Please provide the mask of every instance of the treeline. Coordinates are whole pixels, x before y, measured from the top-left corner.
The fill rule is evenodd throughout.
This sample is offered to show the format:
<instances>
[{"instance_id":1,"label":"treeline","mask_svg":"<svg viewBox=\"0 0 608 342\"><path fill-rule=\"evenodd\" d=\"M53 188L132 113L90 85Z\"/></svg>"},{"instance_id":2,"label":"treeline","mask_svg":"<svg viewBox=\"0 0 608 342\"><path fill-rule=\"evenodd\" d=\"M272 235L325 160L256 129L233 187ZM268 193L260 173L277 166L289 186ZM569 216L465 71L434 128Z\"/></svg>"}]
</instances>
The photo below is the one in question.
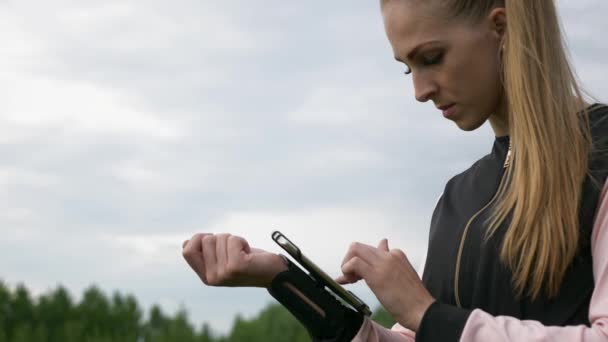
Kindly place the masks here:
<instances>
[{"instance_id":1,"label":"treeline","mask_svg":"<svg viewBox=\"0 0 608 342\"><path fill-rule=\"evenodd\" d=\"M0 342L168 342L240 342L273 341L306 342L310 341L304 328L291 314L278 304L268 306L255 317L247 320L237 316L231 331L225 336L215 336L207 323L197 327L190 323L186 312L182 309L172 316L164 313L158 305L153 306L145 316L135 297L115 292L109 297L94 285L86 289L79 303L75 302L65 288L60 287L35 299L31 295L26 286L20 285L13 290L0 281ZM385 310L377 310L372 318L381 324L388 327L394 323Z\"/></svg>"}]
</instances>

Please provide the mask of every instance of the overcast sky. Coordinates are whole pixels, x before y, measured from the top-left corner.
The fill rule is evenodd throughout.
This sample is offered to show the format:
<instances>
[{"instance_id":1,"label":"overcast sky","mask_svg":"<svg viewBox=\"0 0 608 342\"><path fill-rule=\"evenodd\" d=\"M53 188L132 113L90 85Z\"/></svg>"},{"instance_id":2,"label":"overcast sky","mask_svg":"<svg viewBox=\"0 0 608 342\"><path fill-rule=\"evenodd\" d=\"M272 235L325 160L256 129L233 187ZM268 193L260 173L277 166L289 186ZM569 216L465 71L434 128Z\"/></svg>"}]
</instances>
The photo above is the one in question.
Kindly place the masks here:
<instances>
[{"instance_id":1,"label":"overcast sky","mask_svg":"<svg viewBox=\"0 0 608 342\"><path fill-rule=\"evenodd\" d=\"M183 306L197 325L208 321L217 333L228 331L237 312L250 317L273 299L262 289L205 288L181 257L181 242L197 232L228 232L246 237L252 245L278 252L269 235L279 228L333 276L338 275L340 262L351 241L375 244L386 236L391 246L403 249L417 267L424 261L429 220L436 200L448 179L491 150L494 135L487 124L475 132L462 132L429 103L421 104L414 100L411 78L403 75L403 67L395 62L383 31L378 1L166 1L0 0L0 278L13 286L23 281L36 295L63 284L77 297L89 284L96 284L108 293L115 290L134 294L146 308L157 302L170 313ZM608 48L605 43L607 0L561 0L559 5L575 65L585 87L601 101L608 97ZM364 285L351 288L373 307L378 303Z\"/></svg>"}]
</instances>

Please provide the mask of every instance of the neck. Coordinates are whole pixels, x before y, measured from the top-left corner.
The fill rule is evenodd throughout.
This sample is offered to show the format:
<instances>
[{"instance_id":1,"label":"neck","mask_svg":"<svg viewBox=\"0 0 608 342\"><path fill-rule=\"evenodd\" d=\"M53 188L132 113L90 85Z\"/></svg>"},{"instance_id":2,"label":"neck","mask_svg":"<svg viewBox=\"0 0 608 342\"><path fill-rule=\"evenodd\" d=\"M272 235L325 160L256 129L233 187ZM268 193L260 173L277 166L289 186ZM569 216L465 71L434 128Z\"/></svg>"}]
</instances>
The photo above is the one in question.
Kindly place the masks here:
<instances>
[{"instance_id":1,"label":"neck","mask_svg":"<svg viewBox=\"0 0 608 342\"><path fill-rule=\"evenodd\" d=\"M494 114L490 115L489 120L491 126L494 132L495 136L499 137L502 136L509 135L509 126L508 113L504 104L501 104L497 110Z\"/></svg>"}]
</instances>

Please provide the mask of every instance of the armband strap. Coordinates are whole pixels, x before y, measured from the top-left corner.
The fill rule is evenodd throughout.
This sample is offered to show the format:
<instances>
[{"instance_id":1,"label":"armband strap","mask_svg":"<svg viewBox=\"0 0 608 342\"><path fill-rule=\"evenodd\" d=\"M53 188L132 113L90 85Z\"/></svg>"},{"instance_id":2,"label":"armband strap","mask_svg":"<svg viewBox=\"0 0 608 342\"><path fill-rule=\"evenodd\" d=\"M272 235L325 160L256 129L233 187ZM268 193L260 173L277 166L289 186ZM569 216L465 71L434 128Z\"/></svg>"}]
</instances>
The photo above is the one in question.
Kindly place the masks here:
<instances>
[{"instance_id":1,"label":"armband strap","mask_svg":"<svg viewBox=\"0 0 608 342\"><path fill-rule=\"evenodd\" d=\"M304 326L314 341L337 342L351 341L359 331L364 319L362 314L345 306L340 302L319 283L284 256L280 255L286 262L289 269L280 273L272 280L271 286L267 289L269 293L292 313Z\"/></svg>"}]
</instances>

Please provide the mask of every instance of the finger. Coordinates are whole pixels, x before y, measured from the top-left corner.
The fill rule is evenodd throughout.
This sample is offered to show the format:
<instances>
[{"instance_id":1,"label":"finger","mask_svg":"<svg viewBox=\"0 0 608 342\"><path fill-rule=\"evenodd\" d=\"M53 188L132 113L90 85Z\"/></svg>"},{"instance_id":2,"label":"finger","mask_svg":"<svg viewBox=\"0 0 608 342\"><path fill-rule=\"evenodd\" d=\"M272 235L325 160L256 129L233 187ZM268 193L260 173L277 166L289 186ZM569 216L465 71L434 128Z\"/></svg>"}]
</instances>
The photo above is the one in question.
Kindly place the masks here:
<instances>
[{"instance_id":1,"label":"finger","mask_svg":"<svg viewBox=\"0 0 608 342\"><path fill-rule=\"evenodd\" d=\"M199 233L194 235L189 239L185 240L182 244L183 253L191 252L202 251L202 247L201 245L202 239L206 234Z\"/></svg>"},{"instance_id":2,"label":"finger","mask_svg":"<svg viewBox=\"0 0 608 342\"><path fill-rule=\"evenodd\" d=\"M238 265L242 260L243 254L247 254L251 251L247 242L244 238L237 236L229 236L227 243L227 248L228 264L234 267Z\"/></svg>"},{"instance_id":3,"label":"finger","mask_svg":"<svg viewBox=\"0 0 608 342\"><path fill-rule=\"evenodd\" d=\"M346 284L350 284L355 283L362 279L362 278L359 277L354 275L348 274L350 275L342 275L338 276L335 280L338 284L342 284L342 285Z\"/></svg>"},{"instance_id":4,"label":"finger","mask_svg":"<svg viewBox=\"0 0 608 342\"><path fill-rule=\"evenodd\" d=\"M385 238L381 240L378 246L378 249L383 250L381 251L389 252L388 240Z\"/></svg>"},{"instance_id":5,"label":"finger","mask_svg":"<svg viewBox=\"0 0 608 342\"><path fill-rule=\"evenodd\" d=\"M361 279L367 279L371 274L372 266L360 257L355 256L344 264L342 267L342 271L345 276L350 278L357 277Z\"/></svg>"},{"instance_id":6,"label":"finger","mask_svg":"<svg viewBox=\"0 0 608 342\"><path fill-rule=\"evenodd\" d=\"M358 257L363 259L370 264L374 264L379 256L377 249L371 246L359 242L355 242L351 244L351 245L341 264L343 265L354 257Z\"/></svg>"},{"instance_id":7,"label":"finger","mask_svg":"<svg viewBox=\"0 0 608 342\"><path fill-rule=\"evenodd\" d=\"M206 233L197 233L188 240L185 240L182 246L183 248L183 252L184 254L189 253L202 253L202 240L205 236L212 235L214 234Z\"/></svg>"},{"instance_id":8,"label":"finger","mask_svg":"<svg viewBox=\"0 0 608 342\"><path fill-rule=\"evenodd\" d=\"M223 274L226 270L228 260L227 251L227 241L230 234L217 234L216 237L216 248L217 268L218 274Z\"/></svg>"},{"instance_id":9,"label":"finger","mask_svg":"<svg viewBox=\"0 0 608 342\"><path fill-rule=\"evenodd\" d=\"M205 272L204 274L208 282L211 284L215 282L217 275L217 269L216 246L216 236L212 235L208 235L203 238L202 243L202 247L203 257L205 265Z\"/></svg>"},{"instance_id":10,"label":"finger","mask_svg":"<svg viewBox=\"0 0 608 342\"><path fill-rule=\"evenodd\" d=\"M185 246L182 251L182 254L184 258L190 266L199 276L204 283L206 283L206 278L204 277L205 271L205 264L202 251L202 242L203 238L210 234L195 234L192 238L188 240Z\"/></svg>"}]
</instances>

